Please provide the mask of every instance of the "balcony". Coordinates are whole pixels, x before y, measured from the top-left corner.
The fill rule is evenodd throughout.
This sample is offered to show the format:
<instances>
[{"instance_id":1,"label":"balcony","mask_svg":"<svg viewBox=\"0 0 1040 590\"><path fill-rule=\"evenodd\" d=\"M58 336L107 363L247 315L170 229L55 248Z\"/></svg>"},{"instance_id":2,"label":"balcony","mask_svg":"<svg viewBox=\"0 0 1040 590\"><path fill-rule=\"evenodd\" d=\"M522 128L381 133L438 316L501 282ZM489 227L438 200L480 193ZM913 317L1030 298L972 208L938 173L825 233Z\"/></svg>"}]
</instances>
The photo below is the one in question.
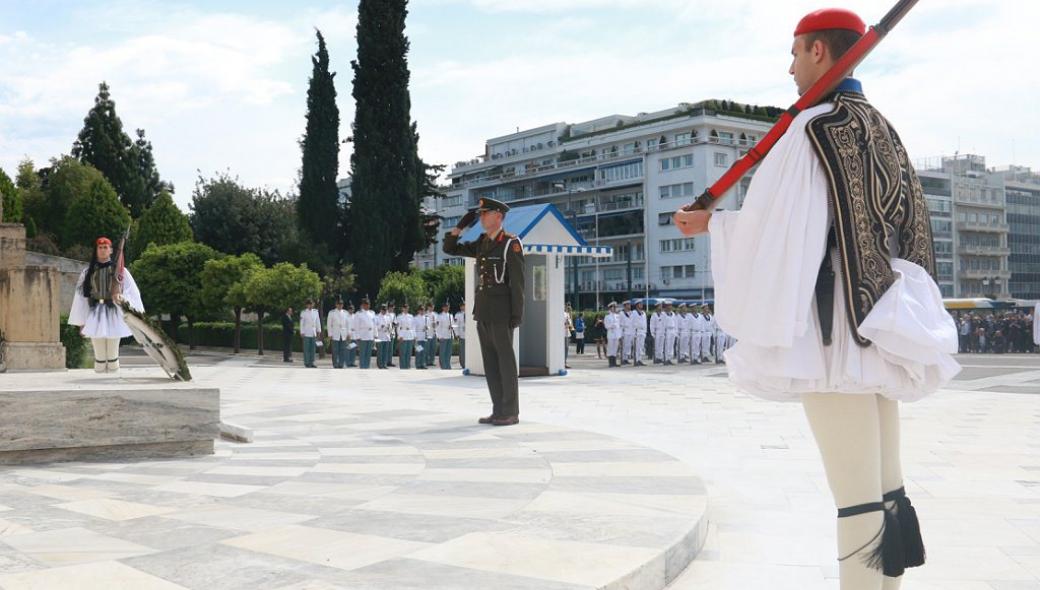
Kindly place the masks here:
<instances>
[{"instance_id":1,"label":"balcony","mask_svg":"<svg viewBox=\"0 0 1040 590\"><path fill-rule=\"evenodd\" d=\"M968 222L958 222L956 225L958 231L992 232L997 233L1007 233L1009 230L1009 225L1006 223L990 223Z\"/></svg>"},{"instance_id":2,"label":"balcony","mask_svg":"<svg viewBox=\"0 0 1040 590\"><path fill-rule=\"evenodd\" d=\"M1011 252L1010 248L1006 247L993 246L971 245L962 244L958 246L958 253L962 254L992 256L1008 256Z\"/></svg>"},{"instance_id":3,"label":"balcony","mask_svg":"<svg viewBox=\"0 0 1040 590\"><path fill-rule=\"evenodd\" d=\"M977 198L961 197L954 197L954 202L959 205L974 207L982 207L996 209L1004 209L1005 205L1004 201L985 200Z\"/></svg>"},{"instance_id":4,"label":"balcony","mask_svg":"<svg viewBox=\"0 0 1040 590\"><path fill-rule=\"evenodd\" d=\"M1002 270L966 269L961 269L959 275L961 279L976 279L980 280L991 279L1001 279L1006 280L1011 278L1011 272L1007 270Z\"/></svg>"}]
</instances>

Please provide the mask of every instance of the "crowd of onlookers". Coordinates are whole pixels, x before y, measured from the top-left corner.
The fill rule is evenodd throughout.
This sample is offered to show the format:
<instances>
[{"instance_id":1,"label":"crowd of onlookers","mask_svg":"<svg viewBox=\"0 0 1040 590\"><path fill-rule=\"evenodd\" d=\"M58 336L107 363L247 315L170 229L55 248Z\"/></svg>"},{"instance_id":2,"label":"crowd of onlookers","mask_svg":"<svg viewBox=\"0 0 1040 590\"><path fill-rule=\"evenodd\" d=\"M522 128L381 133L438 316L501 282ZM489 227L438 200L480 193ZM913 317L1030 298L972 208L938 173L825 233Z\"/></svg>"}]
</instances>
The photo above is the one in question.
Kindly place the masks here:
<instances>
[{"instance_id":1,"label":"crowd of onlookers","mask_svg":"<svg viewBox=\"0 0 1040 590\"><path fill-rule=\"evenodd\" d=\"M955 315L958 330L961 353L1035 353L1038 348L1034 340L1034 318L1032 312L1021 310L1011 310L1007 311L979 312L962 312Z\"/></svg>"}]
</instances>

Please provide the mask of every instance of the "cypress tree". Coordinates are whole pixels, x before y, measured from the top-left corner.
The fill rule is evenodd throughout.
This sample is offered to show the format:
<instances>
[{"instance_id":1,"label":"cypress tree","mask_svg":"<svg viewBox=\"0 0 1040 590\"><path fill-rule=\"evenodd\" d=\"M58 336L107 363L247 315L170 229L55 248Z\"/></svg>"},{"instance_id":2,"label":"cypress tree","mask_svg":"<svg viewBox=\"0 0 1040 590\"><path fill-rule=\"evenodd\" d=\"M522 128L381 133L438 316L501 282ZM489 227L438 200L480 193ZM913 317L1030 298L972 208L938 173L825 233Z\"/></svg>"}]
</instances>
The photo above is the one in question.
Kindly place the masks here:
<instances>
[{"instance_id":1,"label":"cypress tree","mask_svg":"<svg viewBox=\"0 0 1040 590\"><path fill-rule=\"evenodd\" d=\"M312 58L313 68L308 90L307 100L306 131L300 143L303 156L298 198L296 202L299 226L314 242L323 246L326 251L341 253L345 237L341 227L337 229L337 222L340 218L336 182L339 169L339 115L334 84L335 73L329 71L329 58L324 39L320 31L316 31L318 46L317 52Z\"/></svg>"},{"instance_id":2,"label":"cypress tree","mask_svg":"<svg viewBox=\"0 0 1040 590\"><path fill-rule=\"evenodd\" d=\"M405 270L414 253L406 251L420 234L415 158L416 148L410 120L409 73L407 59L409 43L404 34L407 0L360 0L357 29L357 59L351 63L354 74L353 95L356 104L353 134L354 151L351 157L352 193L349 215L351 230L349 238L350 252L361 293L376 295L379 290L379 282L388 270Z\"/></svg>"},{"instance_id":3,"label":"cypress tree","mask_svg":"<svg viewBox=\"0 0 1040 590\"><path fill-rule=\"evenodd\" d=\"M91 165L102 173L115 190L120 200L136 219L164 189L173 190L170 186L160 180L154 165L151 144L144 139L144 130L137 130L138 139L136 143L124 132L122 122L116 113L115 104L111 97L107 83L101 81L95 103L84 120L84 125L72 147L71 155L83 162Z\"/></svg>"}]
</instances>

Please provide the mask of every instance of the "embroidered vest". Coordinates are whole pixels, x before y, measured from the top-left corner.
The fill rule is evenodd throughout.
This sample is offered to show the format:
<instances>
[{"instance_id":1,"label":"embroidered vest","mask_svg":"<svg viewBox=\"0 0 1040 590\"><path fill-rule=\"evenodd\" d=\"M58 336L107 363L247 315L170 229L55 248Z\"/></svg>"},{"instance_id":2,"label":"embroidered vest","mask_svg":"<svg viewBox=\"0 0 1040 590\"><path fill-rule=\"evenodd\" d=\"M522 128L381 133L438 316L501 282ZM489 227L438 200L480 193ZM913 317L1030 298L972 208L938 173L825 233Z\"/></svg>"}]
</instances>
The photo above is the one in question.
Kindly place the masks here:
<instances>
[{"instance_id":1,"label":"embroidered vest","mask_svg":"<svg viewBox=\"0 0 1040 590\"><path fill-rule=\"evenodd\" d=\"M833 96L834 110L813 118L807 125L807 132L826 173L829 185L829 203L833 219L832 232L817 291L817 301L825 343L829 343L833 309L821 304L821 285L833 293L833 274L828 274L831 247L837 247L840 268L841 288L854 338L859 346L869 346L869 340L861 337L856 329L865 319L880 298L895 281L889 259L898 257L921 266L935 279L935 263L929 213L920 183L898 135L886 119L858 92L840 91ZM831 277L831 285L825 285L825 276Z\"/></svg>"}]
</instances>

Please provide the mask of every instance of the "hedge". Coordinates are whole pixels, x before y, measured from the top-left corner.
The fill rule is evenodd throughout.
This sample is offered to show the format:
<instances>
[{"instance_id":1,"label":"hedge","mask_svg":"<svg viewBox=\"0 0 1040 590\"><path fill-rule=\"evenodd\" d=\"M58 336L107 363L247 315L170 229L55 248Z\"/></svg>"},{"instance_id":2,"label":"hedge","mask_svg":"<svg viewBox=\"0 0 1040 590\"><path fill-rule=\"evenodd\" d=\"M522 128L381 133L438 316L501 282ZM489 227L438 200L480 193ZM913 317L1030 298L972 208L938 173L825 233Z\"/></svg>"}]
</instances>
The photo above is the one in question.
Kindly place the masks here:
<instances>
[{"instance_id":1,"label":"hedge","mask_svg":"<svg viewBox=\"0 0 1040 590\"><path fill-rule=\"evenodd\" d=\"M195 337L196 346L233 348L234 338L234 322L198 322L194 323ZM282 329L280 325L270 324L264 324L264 346L265 352L280 352L282 348ZM243 352L255 351L257 347L257 330L255 322L241 324L241 348ZM178 329L177 342L187 348L189 331L183 322ZM294 333L292 347L293 351L302 353L302 340L297 329ZM330 343L327 336L324 336L324 347L328 353ZM458 344L456 341L453 345L453 355L458 355ZM397 356L397 349L393 354Z\"/></svg>"},{"instance_id":2,"label":"hedge","mask_svg":"<svg viewBox=\"0 0 1040 590\"><path fill-rule=\"evenodd\" d=\"M68 316L64 314L60 316L60 341L64 345L66 352L66 368L72 369L82 367L88 353L87 338L80 333L81 327L67 324Z\"/></svg>"}]
</instances>

